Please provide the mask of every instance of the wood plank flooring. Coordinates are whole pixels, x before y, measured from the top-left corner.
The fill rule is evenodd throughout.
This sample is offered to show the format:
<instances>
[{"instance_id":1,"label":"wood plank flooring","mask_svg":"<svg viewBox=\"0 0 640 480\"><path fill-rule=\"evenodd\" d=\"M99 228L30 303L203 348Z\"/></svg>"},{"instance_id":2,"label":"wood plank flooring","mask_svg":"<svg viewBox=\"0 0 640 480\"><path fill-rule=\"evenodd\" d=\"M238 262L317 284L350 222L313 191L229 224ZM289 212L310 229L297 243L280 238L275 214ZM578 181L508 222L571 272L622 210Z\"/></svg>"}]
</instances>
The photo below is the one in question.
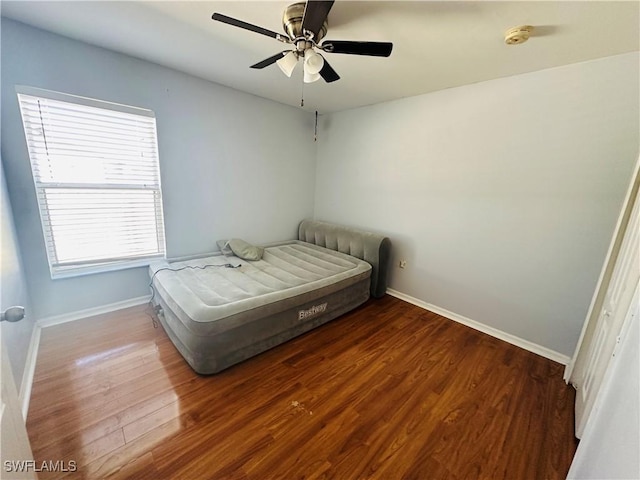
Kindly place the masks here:
<instances>
[{"instance_id":1,"label":"wood plank flooring","mask_svg":"<svg viewBox=\"0 0 640 480\"><path fill-rule=\"evenodd\" d=\"M338 479L565 479L577 445L573 432L573 389L564 384L560 365L387 295L307 334L213 376L199 376L189 368L160 327L154 328L146 306L43 329L27 424L36 461L76 460L79 469L72 473L40 473L40 478L215 479L327 478Z\"/></svg>"}]
</instances>

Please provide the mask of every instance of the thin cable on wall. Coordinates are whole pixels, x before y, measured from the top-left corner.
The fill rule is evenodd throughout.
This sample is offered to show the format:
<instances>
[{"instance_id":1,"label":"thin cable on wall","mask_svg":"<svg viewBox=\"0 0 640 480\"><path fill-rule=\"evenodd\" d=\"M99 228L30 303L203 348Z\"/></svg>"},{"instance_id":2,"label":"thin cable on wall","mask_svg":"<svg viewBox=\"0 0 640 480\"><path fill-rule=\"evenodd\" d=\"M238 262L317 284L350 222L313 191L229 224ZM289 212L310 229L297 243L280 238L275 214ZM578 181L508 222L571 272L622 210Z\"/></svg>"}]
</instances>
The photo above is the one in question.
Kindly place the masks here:
<instances>
[{"instance_id":1,"label":"thin cable on wall","mask_svg":"<svg viewBox=\"0 0 640 480\"><path fill-rule=\"evenodd\" d=\"M315 113L315 117L314 134L314 142L317 142L318 124L318 112L316 109Z\"/></svg>"}]
</instances>

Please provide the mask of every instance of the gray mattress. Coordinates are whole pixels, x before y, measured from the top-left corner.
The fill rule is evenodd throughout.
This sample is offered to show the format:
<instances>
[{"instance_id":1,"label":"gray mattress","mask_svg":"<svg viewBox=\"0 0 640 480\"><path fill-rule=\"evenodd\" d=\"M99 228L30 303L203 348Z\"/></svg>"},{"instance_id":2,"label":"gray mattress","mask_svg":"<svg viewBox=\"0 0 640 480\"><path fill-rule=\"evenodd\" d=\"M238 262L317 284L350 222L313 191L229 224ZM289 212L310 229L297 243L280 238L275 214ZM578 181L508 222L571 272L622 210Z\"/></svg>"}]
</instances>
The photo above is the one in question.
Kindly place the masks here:
<instances>
[{"instance_id":1,"label":"gray mattress","mask_svg":"<svg viewBox=\"0 0 640 480\"><path fill-rule=\"evenodd\" d=\"M168 335L189 364L197 373L208 374L215 373L308 331L341 315L365 302L369 298L371 265L355 257L301 241L290 241L265 248L262 260L250 262L231 256L213 255L208 257L181 262L156 262L149 266L155 292L154 303L161 307L160 319ZM227 263L241 266L237 268L215 267ZM188 267L178 271L162 270L168 268L175 270Z\"/></svg>"}]
</instances>

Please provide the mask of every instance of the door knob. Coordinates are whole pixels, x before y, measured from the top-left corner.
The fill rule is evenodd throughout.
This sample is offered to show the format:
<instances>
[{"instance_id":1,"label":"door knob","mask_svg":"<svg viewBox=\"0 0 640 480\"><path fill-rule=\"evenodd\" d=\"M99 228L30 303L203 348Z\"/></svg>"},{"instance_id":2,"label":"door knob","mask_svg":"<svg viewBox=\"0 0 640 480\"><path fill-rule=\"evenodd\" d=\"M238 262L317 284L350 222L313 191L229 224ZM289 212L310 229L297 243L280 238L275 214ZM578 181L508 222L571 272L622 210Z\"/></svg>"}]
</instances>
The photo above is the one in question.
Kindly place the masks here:
<instances>
[{"instance_id":1,"label":"door knob","mask_svg":"<svg viewBox=\"0 0 640 480\"><path fill-rule=\"evenodd\" d=\"M4 321L15 322L19 321L23 319L25 315L25 311L24 307L20 306L12 306L5 311L0 314L0 321Z\"/></svg>"}]
</instances>

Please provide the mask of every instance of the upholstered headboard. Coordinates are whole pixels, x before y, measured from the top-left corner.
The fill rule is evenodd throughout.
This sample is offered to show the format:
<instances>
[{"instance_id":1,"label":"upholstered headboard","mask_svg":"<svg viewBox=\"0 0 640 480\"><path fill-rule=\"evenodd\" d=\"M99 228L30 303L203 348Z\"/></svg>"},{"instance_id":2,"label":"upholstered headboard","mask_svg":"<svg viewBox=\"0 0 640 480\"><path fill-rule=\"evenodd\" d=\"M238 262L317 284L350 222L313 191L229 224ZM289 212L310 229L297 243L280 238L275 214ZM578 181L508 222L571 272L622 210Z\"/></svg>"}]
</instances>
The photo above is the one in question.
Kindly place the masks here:
<instances>
[{"instance_id":1,"label":"upholstered headboard","mask_svg":"<svg viewBox=\"0 0 640 480\"><path fill-rule=\"evenodd\" d=\"M317 245L354 256L367 262L372 265L371 285L370 289L372 297L379 298L385 295L389 264L391 243L388 237L373 233L329 223L309 220L303 220L299 227L299 240Z\"/></svg>"}]
</instances>

